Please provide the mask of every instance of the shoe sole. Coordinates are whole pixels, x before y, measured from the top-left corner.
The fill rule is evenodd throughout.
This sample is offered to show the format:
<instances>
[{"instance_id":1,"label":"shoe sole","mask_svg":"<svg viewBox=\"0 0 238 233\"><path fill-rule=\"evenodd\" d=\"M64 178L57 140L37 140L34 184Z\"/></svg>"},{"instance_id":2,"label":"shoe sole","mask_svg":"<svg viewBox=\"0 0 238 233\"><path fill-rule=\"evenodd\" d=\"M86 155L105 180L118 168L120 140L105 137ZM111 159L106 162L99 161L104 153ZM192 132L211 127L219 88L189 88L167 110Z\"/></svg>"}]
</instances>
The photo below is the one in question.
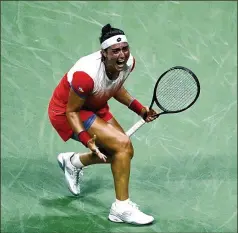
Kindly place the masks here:
<instances>
[{"instance_id":1,"label":"shoe sole","mask_svg":"<svg viewBox=\"0 0 238 233\"><path fill-rule=\"evenodd\" d=\"M61 154L59 154L57 158L58 163L63 172L65 172L65 166L63 158ZM74 196L78 196L80 194L75 194L70 188L68 185L69 192L70 191Z\"/></svg>"},{"instance_id":2,"label":"shoe sole","mask_svg":"<svg viewBox=\"0 0 238 233\"><path fill-rule=\"evenodd\" d=\"M147 225L151 224L154 220L150 221L151 222L141 224L133 222L127 222L122 220L116 216L111 214L109 214L108 219L113 222L120 223L124 223L136 225Z\"/></svg>"}]
</instances>

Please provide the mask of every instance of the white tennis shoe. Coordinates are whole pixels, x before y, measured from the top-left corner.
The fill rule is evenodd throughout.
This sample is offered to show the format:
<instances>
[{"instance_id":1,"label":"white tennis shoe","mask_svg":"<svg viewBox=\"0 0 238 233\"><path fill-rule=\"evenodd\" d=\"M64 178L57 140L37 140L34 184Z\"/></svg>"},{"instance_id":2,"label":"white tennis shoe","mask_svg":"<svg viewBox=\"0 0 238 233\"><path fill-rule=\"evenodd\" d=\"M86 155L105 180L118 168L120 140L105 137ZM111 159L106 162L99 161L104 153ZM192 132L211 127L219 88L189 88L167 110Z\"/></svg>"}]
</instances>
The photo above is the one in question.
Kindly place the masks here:
<instances>
[{"instance_id":1,"label":"white tennis shoe","mask_svg":"<svg viewBox=\"0 0 238 233\"><path fill-rule=\"evenodd\" d=\"M115 202L112 204L108 218L110 221L115 222L123 222L138 225L143 225L151 223L155 220L154 219L152 216L144 214L144 213L139 210L138 205L132 202L133 201L128 201L128 203L126 204L120 205Z\"/></svg>"},{"instance_id":2,"label":"white tennis shoe","mask_svg":"<svg viewBox=\"0 0 238 233\"><path fill-rule=\"evenodd\" d=\"M83 169L77 168L74 166L72 164L70 160L70 159L74 153L75 152L68 152L66 153L60 153L57 158L60 168L62 169L65 175L65 178L68 185L68 187L71 193L76 196L80 194L80 184L82 180L83 173Z\"/></svg>"}]
</instances>

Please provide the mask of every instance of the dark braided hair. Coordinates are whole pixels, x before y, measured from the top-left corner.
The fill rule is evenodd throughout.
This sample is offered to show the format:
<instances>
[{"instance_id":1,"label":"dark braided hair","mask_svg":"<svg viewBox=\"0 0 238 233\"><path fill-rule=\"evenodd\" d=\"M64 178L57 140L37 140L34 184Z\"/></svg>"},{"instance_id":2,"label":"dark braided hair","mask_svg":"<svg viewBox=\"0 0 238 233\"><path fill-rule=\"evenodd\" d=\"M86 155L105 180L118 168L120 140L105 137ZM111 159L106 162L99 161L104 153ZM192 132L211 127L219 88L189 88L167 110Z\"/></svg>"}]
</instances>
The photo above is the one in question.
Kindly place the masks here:
<instances>
[{"instance_id":1,"label":"dark braided hair","mask_svg":"<svg viewBox=\"0 0 238 233\"><path fill-rule=\"evenodd\" d=\"M111 37L115 36L116 35L125 35L123 31L119 29L115 28L112 28L110 24L106 24L102 29L101 31L101 35L99 39L100 43L104 42L106 40Z\"/></svg>"}]
</instances>

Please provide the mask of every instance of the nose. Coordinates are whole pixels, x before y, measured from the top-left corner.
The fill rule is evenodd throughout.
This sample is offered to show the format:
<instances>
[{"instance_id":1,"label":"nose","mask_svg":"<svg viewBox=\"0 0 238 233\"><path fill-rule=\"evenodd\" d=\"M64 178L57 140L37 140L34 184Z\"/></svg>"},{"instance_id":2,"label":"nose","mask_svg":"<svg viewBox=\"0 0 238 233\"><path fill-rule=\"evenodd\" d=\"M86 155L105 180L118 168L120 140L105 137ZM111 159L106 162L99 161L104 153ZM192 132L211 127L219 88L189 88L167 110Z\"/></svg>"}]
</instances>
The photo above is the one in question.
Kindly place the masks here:
<instances>
[{"instance_id":1,"label":"nose","mask_svg":"<svg viewBox=\"0 0 238 233\"><path fill-rule=\"evenodd\" d=\"M120 49L119 58L125 58L125 54L122 49L121 51Z\"/></svg>"}]
</instances>

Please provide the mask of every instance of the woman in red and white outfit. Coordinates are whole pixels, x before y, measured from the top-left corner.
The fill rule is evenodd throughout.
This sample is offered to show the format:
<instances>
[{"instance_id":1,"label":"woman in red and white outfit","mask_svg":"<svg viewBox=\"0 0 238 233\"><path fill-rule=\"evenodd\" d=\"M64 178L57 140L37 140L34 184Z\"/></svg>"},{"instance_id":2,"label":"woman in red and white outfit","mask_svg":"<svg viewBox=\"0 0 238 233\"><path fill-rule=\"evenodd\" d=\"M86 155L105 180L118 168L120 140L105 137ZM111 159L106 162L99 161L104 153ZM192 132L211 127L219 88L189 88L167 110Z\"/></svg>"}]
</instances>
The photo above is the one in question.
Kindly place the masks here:
<instances>
[{"instance_id":1,"label":"woman in red and white outfit","mask_svg":"<svg viewBox=\"0 0 238 233\"><path fill-rule=\"evenodd\" d=\"M94 164L105 163L110 163L114 180L116 199L111 208L109 215L110 220L116 222L125 222L135 224L147 224L153 222L154 218L145 214L138 209L137 205L130 200L128 191L131 160L133 156L133 147L129 138L111 113L107 102L112 97L149 122L155 119L153 116L156 112L144 106L136 99L132 97L124 87L123 84L135 67L135 59L130 53L129 45L126 37L123 31L116 28L112 28L109 23L102 28L102 33L100 38L101 50L79 59L75 64L63 77L54 91L49 104L48 112L50 121L61 138L65 141L72 139L79 141L91 151L83 154L74 152L60 153L58 157L59 166L63 169L68 186L71 192L75 195L80 194L80 184L83 167Z\"/></svg>"}]
</instances>

